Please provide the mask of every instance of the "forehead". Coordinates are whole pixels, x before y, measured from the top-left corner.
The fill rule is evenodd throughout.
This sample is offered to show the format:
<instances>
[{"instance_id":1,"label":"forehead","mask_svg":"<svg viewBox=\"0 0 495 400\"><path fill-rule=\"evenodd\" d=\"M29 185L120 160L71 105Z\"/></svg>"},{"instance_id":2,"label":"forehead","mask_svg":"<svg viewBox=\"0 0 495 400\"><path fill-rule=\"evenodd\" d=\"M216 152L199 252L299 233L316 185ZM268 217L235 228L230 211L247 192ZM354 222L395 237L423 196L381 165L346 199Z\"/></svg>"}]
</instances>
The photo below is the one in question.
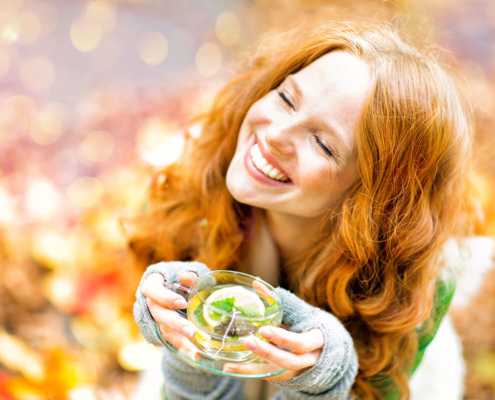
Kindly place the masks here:
<instances>
[{"instance_id":1,"label":"forehead","mask_svg":"<svg viewBox=\"0 0 495 400\"><path fill-rule=\"evenodd\" d=\"M294 77L303 85L319 94L325 94L332 93L345 95L357 99L365 97L369 90L370 82L370 73L368 64L363 60L347 52L339 50L328 53L319 58L295 74Z\"/></svg>"},{"instance_id":2,"label":"forehead","mask_svg":"<svg viewBox=\"0 0 495 400\"><path fill-rule=\"evenodd\" d=\"M319 58L289 78L289 83L292 79L299 87L303 95L304 100L303 108L308 117L314 118L334 127L341 134L347 143L346 136L352 136L360 114L371 85L371 76L368 64L363 60L345 51L332 51Z\"/></svg>"}]
</instances>

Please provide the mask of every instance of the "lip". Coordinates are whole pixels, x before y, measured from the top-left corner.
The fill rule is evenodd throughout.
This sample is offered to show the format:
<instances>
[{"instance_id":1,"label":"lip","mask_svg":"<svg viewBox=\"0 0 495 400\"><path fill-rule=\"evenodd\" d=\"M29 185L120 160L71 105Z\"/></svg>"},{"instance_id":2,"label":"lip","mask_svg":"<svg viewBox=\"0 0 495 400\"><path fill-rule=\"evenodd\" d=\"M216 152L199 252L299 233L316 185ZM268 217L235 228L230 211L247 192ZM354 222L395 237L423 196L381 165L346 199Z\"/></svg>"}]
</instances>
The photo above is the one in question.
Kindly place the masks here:
<instances>
[{"instance_id":1,"label":"lip","mask_svg":"<svg viewBox=\"0 0 495 400\"><path fill-rule=\"evenodd\" d=\"M285 171L274 157L267 151L262 142L258 141L256 137L255 138L255 143L258 143L262 156L272 165L280 171L287 177L290 179L289 174Z\"/></svg>"},{"instance_id":2,"label":"lip","mask_svg":"<svg viewBox=\"0 0 495 400\"><path fill-rule=\"evenodd\" d=\"M256 180L268 185L282 187L293 186L292 181L286 182L277 181L268 177L260 171L258 169L254 164L251 157L251 150L253 146L257 143L256 137L254 137L249 146L245 154L244 159L244 164L249 174ZM277 168L287 176L288 176L279 166L277 162L272 163L273 157L270 156L270 158L266 158L273 166ZM265 157L266 152L262 151L262 155ZM260 149L261 150L260 142L258 142Z\"/></svg>"}]
</instances>

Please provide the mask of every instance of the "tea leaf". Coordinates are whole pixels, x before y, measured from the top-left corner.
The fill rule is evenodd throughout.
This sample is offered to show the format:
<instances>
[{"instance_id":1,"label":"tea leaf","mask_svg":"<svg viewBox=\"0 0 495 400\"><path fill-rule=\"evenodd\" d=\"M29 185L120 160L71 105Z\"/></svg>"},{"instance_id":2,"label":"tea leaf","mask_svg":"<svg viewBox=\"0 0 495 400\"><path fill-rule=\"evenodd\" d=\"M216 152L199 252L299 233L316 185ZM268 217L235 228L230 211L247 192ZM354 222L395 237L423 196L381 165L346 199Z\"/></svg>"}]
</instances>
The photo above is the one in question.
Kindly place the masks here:
<instances>
[{"instance_id":1,"label":"tea leaf","mask_svg":"<svg viewBox=\"0 0 495 400\"><path fill-rule=\"evenodd\" d=\"M234 306L234 307L237 311L241 312L242 315L249 318L260 317L261 315L255 312L248 309L246 309L242 307Z\"/></svg>"},{"instance_id":2,"label":"tea leaf","mask_svg":"<svg viewBox=\"0 0 495 400\"><path fill-rule=\"evenodd\" d=\"M265 310L264 316L268 316L273 314L277 312L280 308L280 306L276 301L274 304L267 308Z\"/></svg>"},{"instance_id":3,"label":"tea leaf","mask_svg":"<svg viewBox=\"0 0 495 400\"><path fill-rule=\"evenodd\" d=\"M203 304L201 303L194 311L194 313L198 322L201 326L205 326L207 325L204 319L203 314Z\"/></svg>"}]
</instances>

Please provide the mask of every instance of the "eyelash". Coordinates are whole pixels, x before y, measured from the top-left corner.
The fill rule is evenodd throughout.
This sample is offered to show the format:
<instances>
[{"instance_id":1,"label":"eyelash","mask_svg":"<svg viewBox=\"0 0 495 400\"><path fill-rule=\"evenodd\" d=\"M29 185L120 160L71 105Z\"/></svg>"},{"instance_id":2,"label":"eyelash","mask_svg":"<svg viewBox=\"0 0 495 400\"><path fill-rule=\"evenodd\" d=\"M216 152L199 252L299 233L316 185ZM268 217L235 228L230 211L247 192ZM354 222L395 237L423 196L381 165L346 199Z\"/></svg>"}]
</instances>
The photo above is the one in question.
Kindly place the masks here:
<instances>
[{"instance_id":1,"label":"eyelash","mask_svg":"<svg viewBox=\"0 0 495 400\"><path fill-rule=\"evenodd\" d=\"M315 135L314 136L314 137L317 143L325 152L328 156L332 157L334 156L332 151L321 142L319 138Z\"/></svg>"},{"instance_id":2,"label":"eyelash","mask_svg":"<svg viewBox=\"0 0 495 400\"><path fill-rule=\"evenodd\" d=\"M321 147L328 156L332 157L334 156L332 151L322 143L320 139L315 135L314 136L315 140L317 144ZM283 92L279 91L277 91L278 94L283 101L292 108L294 109L294 107L292 104Z\"/></svg>"},{"instance_id":3,"label":"eyelash","mask_svg":"<svg viewBox=\"0 0 495 400\"><path fill-rule=\"evenodd\" d=\"M294 107L292 103L291 103L283 92L279 91L278 90L278 95L282 98L284 102L292 108L294 109Z\"/></svg>"}]
</instances>

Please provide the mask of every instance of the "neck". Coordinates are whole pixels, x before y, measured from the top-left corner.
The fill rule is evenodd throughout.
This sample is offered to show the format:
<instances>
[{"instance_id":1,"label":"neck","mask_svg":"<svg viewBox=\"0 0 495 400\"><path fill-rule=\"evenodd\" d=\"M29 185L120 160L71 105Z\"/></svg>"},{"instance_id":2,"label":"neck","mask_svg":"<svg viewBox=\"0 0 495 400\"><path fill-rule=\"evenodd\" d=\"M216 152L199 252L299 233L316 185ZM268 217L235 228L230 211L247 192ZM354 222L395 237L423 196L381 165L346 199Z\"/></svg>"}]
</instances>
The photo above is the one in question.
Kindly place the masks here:
<instances>
[{"instance_id":1,"label":"neck","mask_svg":"<svg viewBox=\"0 0 495 400\"><path fill-rule=\"evenodd\" d=\"M310 218L302 217L266 210L264 214L268 228L280 254L281 259L285 261L292 259L310 246L312 239L314 239L319 229L321 221L321 216Z\"/></svg>"}]
</instances>

